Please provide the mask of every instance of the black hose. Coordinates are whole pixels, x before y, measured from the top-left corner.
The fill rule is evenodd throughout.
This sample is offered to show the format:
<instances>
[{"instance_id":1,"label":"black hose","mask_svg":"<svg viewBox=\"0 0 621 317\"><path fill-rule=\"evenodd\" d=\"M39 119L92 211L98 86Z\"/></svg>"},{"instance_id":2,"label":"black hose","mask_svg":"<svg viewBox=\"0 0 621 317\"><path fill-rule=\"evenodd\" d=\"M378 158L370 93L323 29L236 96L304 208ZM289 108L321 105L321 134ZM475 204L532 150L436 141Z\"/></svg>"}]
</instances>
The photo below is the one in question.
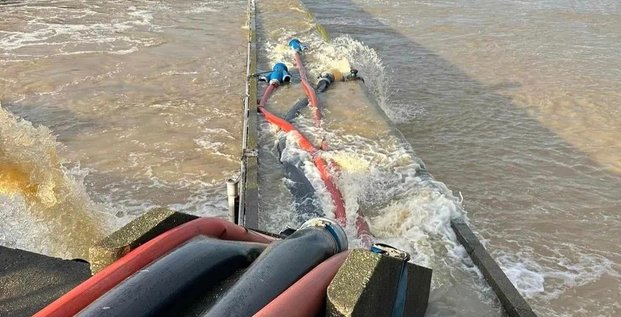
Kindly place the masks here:
<instances>
[{"instance_id":1,"label":"black hose","mask_svg":"<svg viewBox=\"0 0 621 317\"><path fill-rule=\"evenodd\" d=\"M333 225L322 227L302 227L284 240L273 242L263 253L248 269L236 284L226 292L204 316L217 317L223 316L236 317L252 316L314 267L329 257L347 248L347 241L346 236L342 228L332 221L318 218L322 221L329 222Z\"/></svg>"},{"instance_id":2,"label":"black hose","mask_svg":"<svg viewBox=\"0 0 621 317\"><path fill-rule=\"evenodd\" d=\"M325 216L317 198L315 189L306 176L303 170L303 166L304 162L299 160L292 162L282 160L282 154L286 146L286 136L281 137L277 146L281 159L280 159L286 180L288 180L285 184L293 197L298 223L302 223L312 218Z\"/></svg>"},{"instance_id":3,"label":"black hose","mask_svg":"<svg viewBox=\"0 0 621 317\"><path fill-rule=\"evenodd\" d=\"M290 122L296 118L303 109L309 105L308 98L302 98L297 101L290 109L285 116L286 121ZM322 77L318 82L315 91L318 93L322 93L326 91L329 86L332 82L332 80L328 78Z\"/></svg>"},{"instance_id":4,"label":"black hose","mask_svg":"<svg viewBox=\"0 0 621 317\"><path fill-rule=\"evenodd\" d=\"M284 119L289 122L293 121L305 107L307 107L309 103L308 98L302 98L297 101L290 109L286 114Z\"/></svg>"},{"instance_id":5,"label":"black hose","mask_svg":"<svg viewBox=\"0 0 621 317\"><path fill-rule=\"evenodd\" d=\"M265 244L228 241L200 237L194 239L126 279L114 288L95 301L78 314L78 316L148 316L161 315L161 311L171 311L171 307L183 307L200 296L208 289L226 278L240 268L247 267L266 248Z\"/></svg>"}]
</instances>

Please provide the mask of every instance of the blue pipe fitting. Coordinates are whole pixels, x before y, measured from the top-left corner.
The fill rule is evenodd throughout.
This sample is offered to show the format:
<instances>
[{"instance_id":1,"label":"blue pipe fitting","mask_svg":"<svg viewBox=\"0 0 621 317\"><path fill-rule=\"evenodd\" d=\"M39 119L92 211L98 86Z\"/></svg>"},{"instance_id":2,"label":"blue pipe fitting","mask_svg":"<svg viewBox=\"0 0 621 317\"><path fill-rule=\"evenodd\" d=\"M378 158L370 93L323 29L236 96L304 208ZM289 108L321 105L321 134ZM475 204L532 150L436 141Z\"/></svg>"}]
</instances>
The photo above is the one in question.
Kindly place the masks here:
<instances>
[{"instance_id":1,"label":"blue pipe fitting","mask_svg":"<svg viewBox=\"0 0 621 317\"><path fill-rule=\"evenodd\" d=\"M289 41L288 44L290 48L299 53L301 53L305 48L306 50L306 46L302 44L301 43L298 39L294 38Z\"/></svg>"},{"instance_id":2,"label":"blue pipe fitting","mask_svg":"<svg viewBox=\"0 0 621 317\"><path fill-rule=\"evenodd\" d=\"M261 81L265 81L270 84L274 84L279 85L285 83L289 83L291 80L291 76L286 65L283 63L276 63L273 67L272 71L259 78Z\"/></svg>"}]
</instances>

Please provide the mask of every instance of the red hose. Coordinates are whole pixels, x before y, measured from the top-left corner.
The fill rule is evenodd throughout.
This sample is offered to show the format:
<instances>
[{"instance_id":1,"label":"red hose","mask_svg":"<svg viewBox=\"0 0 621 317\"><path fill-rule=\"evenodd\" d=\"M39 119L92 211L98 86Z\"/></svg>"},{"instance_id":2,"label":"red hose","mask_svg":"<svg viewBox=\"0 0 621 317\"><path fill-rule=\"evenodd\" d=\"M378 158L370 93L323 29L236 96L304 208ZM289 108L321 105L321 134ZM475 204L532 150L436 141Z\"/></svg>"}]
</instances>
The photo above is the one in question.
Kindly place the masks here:
<instances>
[{"instance_id":1,"label":"red hose","mask_svg":"<svg viewBox=\"0 0 621 317\"><path fill-rule=\"evenodd\" d=\"M356 229L357 235L361 240L363 247L368 249L373 245L374 241L374 237L370 231L369 225L364 216L361 212L358 212L355 222Z\"/></svg>"},{"instance_id":2,"label":"red hose","mask_svg":"<svg viewBox=\"0 0 621 317\"><path fill-rule=\"evenodd\" d=\"M345 227L347 222L344 201L341 193L334 182L330 174L328 165L324 159L317 155L318 149L294 126L289 122L271 113L265 108L268 100L274 89L279 86L270 84L266 89L261 99L257 110L262 113L267 121L276 125L285 132L292 132L296 135L296 139L299 147L303 149L313 157L313 162L320 174L320 176L330 194L335 207L335 219L341 226ZM373 243L373 236L370 231L369 225L362 214L358 213L355 223L357 235L362 241L363 247L370 247ZM306 75L298 53L296 53L296 60L303 82L306 81ZM304 91L308 91L306 87Z\"/></svg>"},{"instance_id":3,"label":"red hose","mask_svg":"<svg viewBox=\"0 0 621 317\"><path fill-rule=\"evenodd\" d=\"M316 155L318 151L306 137L290 123L283 119L271 113L262 106L259 106L259 112L262 112L267 121L278 126L282 130L286 132L292 132L296 135L298 146L310 154L313 158L313 162L320 174L320 176L331 196L336 208L335 213L335 218L340 225L344 227L346 224L346 217L343 199L341 194L331 178L328 167L324 159L317 155ZM269 89L265 91L267 93Z\"/></svg>"},{"instance_id":4,"label":"red hose","mask_svg":"<svg viewBox=\"0 0 621 317\"><path fill-rule=\"evenodd\" d=\"M312 111L315 124L315 126L319 127L321 120L321 113L319 109L319 105L318 98L314 89L309 83L307 78L305 69L302 62L300 54L297 52L295 52L295 60L301 79L303 89L305 93L309 99L309 103Z\"/></svg>"},{"instance_id":5,"label":"red hose","mask_svg":"<svg viewBox=\"0 0 621 317\"><path fill-rule=\"evenodd\" d=\"M327 164L324 159L319 156L314 156L313 161L315 165L319 170L321 179L324 181L326 187L330 193L333 201L335 205L335 219L342 227L346 227L346 213L342 196L340 192L334 183L329 173Z\"/></svg>"},{"instance_id":6,"label":"red hose","mask_svg":"<svg viewBox=\"0 0 621 317\"><path fill-rule=\"evenodd\" d=\"M95 300L125 279L183 243L198 235L203 235L226 240L247 241L265 243L271 243L271 239L260 234L249 231L245 228L217 218L199 218L169 230L140 246L73 289L34 315L35 317L52 316L62 317L75 315Z\"/></svg>"},{"instance_id":7,"label":"red hose","mask_svg":"<svg viewBox=\"0 0 621 317\"><path fill-rule=\"evenodd\" d=\"M323 306L323 302L326 296L326 289L349 254L349 250L333 256L316 267L278 296L253 316L258 317L274 317L278 316L299 317L312 317L317 315Z\"/></svg>"},{"instance_id":8,"label":"red hose","mask_svg":"<svg viewBox=\"0 0 621 317\"><path fill-rule=\"evenodd\" d=\"M273 90L277 88L279 86L276 84L269 84L264 93L259 103L259 107L266 107L267 102L273 91Z\"/></svg>"}]
</instances>

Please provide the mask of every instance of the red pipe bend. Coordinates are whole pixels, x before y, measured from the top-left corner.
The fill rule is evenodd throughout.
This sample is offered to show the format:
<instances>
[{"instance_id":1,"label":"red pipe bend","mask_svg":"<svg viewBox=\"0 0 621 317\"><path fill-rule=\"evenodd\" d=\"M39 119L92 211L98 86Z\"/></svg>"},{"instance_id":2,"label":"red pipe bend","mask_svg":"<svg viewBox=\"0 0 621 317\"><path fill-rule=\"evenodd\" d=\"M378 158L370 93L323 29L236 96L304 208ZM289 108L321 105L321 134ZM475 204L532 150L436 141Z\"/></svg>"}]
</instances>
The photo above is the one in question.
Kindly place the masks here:
<instances>
[{"instance_id":1,"label":"red pipe bend","mask_svg":"<svg viewBox=\"0 0 621 317\"><path fill-rule=\"evenodd\" d=\"M317 266L264 307L260 311L253 316L258 317L277 317L281 316L296 317L312 317L317 315L322 307L323 302L326 295L326 289L349 254L349 251L345 251L331 257Z\"/></svg>"},{"instance_id":2,"label":"red pipe bend","mask_svg":"<svg viewBox=\"0 0 621 317\"><path fill-rule=\"evenodd\" d=\"M217 218L200 218L181 225L163 233L135 249L87 280L82 283L34 315L36 317L50 316L59 317L73 316L125 279L183 243L198 235L203 235L226 240L245 241L264 243L271 243L271 238L249 231L245 228Z\"/></svg>"}]
</instances>

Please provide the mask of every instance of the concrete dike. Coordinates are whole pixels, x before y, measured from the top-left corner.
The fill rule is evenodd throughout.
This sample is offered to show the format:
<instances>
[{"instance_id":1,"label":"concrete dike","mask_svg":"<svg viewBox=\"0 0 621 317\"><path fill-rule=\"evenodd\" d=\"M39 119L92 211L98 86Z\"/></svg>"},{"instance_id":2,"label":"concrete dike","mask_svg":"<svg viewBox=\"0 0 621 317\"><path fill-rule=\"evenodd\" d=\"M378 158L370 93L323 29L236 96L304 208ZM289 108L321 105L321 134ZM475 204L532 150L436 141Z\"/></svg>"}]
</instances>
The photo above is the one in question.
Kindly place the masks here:
<instances>
[{"instance_id":1,"label":"concrete dike","mask_svg":"<svg viewBox=\"0 0 621 317\"><path fill-rule=\"evenodd\" d=\"M30 316L86 279L91 275L88 262L80 260L66 260L42 255L22 250L9 248L0 246L0 316Z\"/></svg>"}]
</instances>

